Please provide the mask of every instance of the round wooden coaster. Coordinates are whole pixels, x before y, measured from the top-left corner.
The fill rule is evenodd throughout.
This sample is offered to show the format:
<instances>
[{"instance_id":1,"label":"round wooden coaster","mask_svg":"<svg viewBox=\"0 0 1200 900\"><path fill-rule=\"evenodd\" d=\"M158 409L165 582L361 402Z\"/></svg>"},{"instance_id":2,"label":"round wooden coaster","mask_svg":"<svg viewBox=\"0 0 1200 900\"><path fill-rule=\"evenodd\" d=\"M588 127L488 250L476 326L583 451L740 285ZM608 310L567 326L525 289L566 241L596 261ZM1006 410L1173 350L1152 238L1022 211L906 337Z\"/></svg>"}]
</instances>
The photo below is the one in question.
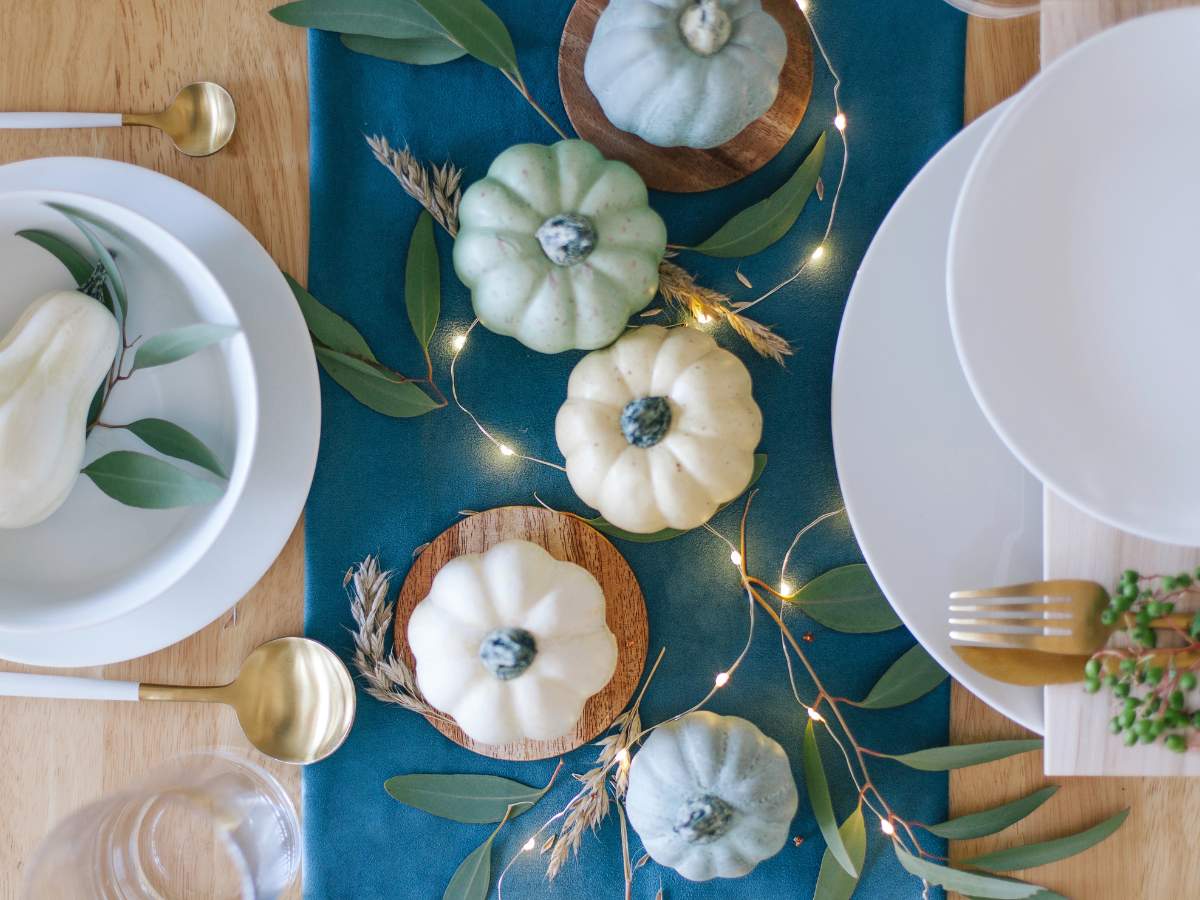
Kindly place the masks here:
<instances>
[{"instance_id":1,"label":"round wooden coaster","mask_svg":"<svg viewBox=\"0 0 1200 900\"><path fill-rule=\"evenodd\" d=\"M698 192L722 187L755 172L777 155L789 140L803 118L811 96L813 76L813 56L808 25L795 0L763 0L763 8L782 25L788 37L788 55L781 74L779 93L771 109L726 144L708 150L657 147L611 125L584 80L584 59L598 19L609 0L577 0L566 23L560 46L559 65L560 88L566 112L579 136L595 145L608 158L622 160L639 172L649 187L670 192Z\"/></svg>"},{"instance_id":2,"label":"round wooden coaster","mask_svg":"<svg viewBox=\"0 0 1200 900\"><path fill-rule=\"evenodd\" d=\"M473 742L455 724L429 717L435 728L460 746L491 758L526 761L542 759L566 753L600 736L628 704L641 677L647 653L648 627L644 598L631 568L616 548L601 534L573 517L539 507L512 506L493 509L467 517L436 537L414 562L401 589L395 611L395 644L410 668L416 665L405 635L412 611L427 595L437 572L452 559L466 553L480 553L507 539L524 539L539 545L557 559L572 562L588 570L598 580L606 599L607 624L619 644L616 672L606 687L587 701L575 731L552 741L525 741L501 745L486 745Z\"/></svg>"}]
</instances>

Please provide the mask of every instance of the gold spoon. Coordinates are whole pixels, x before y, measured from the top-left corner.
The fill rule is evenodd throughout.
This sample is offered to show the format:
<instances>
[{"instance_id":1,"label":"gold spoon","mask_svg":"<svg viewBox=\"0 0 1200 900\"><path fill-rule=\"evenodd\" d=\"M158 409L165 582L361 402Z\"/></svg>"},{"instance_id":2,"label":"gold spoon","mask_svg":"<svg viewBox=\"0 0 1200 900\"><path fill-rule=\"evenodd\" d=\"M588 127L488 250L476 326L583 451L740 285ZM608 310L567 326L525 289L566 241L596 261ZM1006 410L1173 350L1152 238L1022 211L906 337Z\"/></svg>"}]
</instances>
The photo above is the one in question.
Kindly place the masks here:
<instances>
[{"instance_id":1,"label":"gold spoon","mask_svg":"<svg viewBox=\"0 0 1200 900\"><path fill-rule=\"evenodd\" d=\"M0 113L0 128L72 128L135 125L155 127L167 134L180 152L195 157L209 156L222 149L232 137L236 124L236 111L232 97L223 87L211 82L196 82L182 88L168 107L160 112L144 114L95 113L11 112Z\"/></svg>"},{"instance_id":2,"label":"gold spoon","mask_svg":"<svg viewBox=\"0 0 1200 900\"><path fill-rule=\"evenodd\" d=\"M326 646L306 638L286 637L266 643L250 653L235 681L221 687L175 686L23 673L0 673L0 696L139 701L176 701L223 703L234 707L247 738L261 752L283 762L303 765L323 760L339 748L349 734L357 710L354 684L344 663Z\"/></svg>"}]
</instances>

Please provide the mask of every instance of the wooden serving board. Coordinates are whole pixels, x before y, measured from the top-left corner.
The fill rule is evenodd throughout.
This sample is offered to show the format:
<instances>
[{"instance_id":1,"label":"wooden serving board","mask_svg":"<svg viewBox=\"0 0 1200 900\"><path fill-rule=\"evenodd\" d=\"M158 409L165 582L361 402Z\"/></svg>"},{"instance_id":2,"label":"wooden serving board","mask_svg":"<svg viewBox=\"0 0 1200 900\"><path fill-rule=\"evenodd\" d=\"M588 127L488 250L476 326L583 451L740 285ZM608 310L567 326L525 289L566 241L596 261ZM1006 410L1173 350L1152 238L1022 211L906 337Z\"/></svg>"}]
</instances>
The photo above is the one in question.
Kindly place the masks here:
<instances>
[{"instance_id":1,"label":"wooden serving board","mask_svg":"<svg viewBox=\"0 0 1200 900\"><path fill-rule=\"evenodd\" d=\"M634 574L622 555L604 536L575 517L538 507L513 506L497 508L469 516L439 535L417 557L404 582L396 604L394 642L410 668L416 665L405 635L412 611L428 594L436 573L450 560L464 554L478 554L505 540L522 539L540 545L557 559L572 562L588 570L601 585L607 604L607 624L619 644L616 672L606 687L587 701L577 727L567 735L551 741L525 741L501 745L485 745L472 741L452 722L428 716L430 723L452 741L474 752L497 759L531 761L564 754L600 736L628 704L641 677L648 647L648 624L643 596Z\"/></svg>"},{"instance_id":2,"label":"wooden serving board","mask_svg":"<svg viewBox=\"0 0 1200 900\"><path fill-rule=\"evenodd\" d=\"M1177 755L1160 744L1128 748L1106 728L1113 713L1108 691L1087 696L1078 685L1050 687L1045 690L1046 717L1045 774L1055 775L1200 775L1200 749ZM1107 586L1115 585L1120 572L1128 567L1151 573L1173 573L1194 569L1200 562L1200 549L1172 546L1129 535L1091 517L1048 489L1044 499L1045 577L1091 578ZM1140 14L1195 4L1193 0L1092 0L1088 2L1046 3L1042 14L1041 53L1043 67L1070 48L1103 29ZM1117 783L1096 787L1114 805L1126 802ZM1200 801L1200 784L1181 787Z\"/></svg>"},{"instance_id":3,"label":"wooden serving board","mask_svg":"<svg viewBox=\"0 0 1200 900\"><path fill-rule=\"evenodd\" d=\"M632 134L618 129L607 119L584 79L584 61L598 18L608 4L608 0L577 0L568 18L560 45L559 66L560 87L566 112L579 136L597 146L606 158L622 160L639 172L649 187L670 192L700 192L728 185L758 170L777 155L800 125L812 94L813 56L807 21L794 0L763 0L762 7L781 24L788 36L788 55L781 73L779 94L771 108L732 140L716 148L701 150L683 147L665 148L652 145Z\"/></svg>"}]
</instances>

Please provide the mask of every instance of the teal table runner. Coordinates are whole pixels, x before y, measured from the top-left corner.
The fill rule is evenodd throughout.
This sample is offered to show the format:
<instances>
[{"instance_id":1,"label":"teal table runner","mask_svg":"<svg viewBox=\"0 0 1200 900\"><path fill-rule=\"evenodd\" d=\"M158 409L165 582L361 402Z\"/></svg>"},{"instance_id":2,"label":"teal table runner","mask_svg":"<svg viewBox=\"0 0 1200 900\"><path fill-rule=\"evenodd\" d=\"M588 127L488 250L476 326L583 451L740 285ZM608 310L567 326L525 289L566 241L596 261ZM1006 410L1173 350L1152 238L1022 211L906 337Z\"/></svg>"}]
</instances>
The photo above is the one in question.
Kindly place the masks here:
<instances>
[{"instance_id":1,"label":"teal table runner","mask_svg":"<svg viewBox=\"0 0 1200 900\"><path fill-rule=\"evenodd\" d=\"M750 548L758 574L772 575L798 528L841 504L829 435L830 373L843 306L857 266L883 216L907 182L961 124L965 18L939 0L824 1L813 8L824 41L842 76L852 155L837 223L822 265L753 310L796 347L785 368L756 356L738 337L719 331L716 337L748 364L765 421L761 450L770 456L749 523ZM419 208L372 157L363 136L381 134L426 162L454 161L475 181L498 153L515 142L553 143L555 135L495 70L469 58L434 67L408 66L348 52L335 35L313 31L310 42L311 120L311 234L309 288L320 300L354 322L382 360L401 371L420 371L421 357L408 325L403 298L405 255ZM534 502L534 491L552 507L585 512L561 473L499 455L453 406L410 421L372 413L324 376L322 450L307 511L306 633L350 658L352 622L342 580L347 568L373 552L402 579L415 549L457 521L461 510ZM542 785L556 762L502 763L474 755L447 741L422 718L360 694L357 724L340 752L304 772L305 896L321 900L438 899L458 864L491 830L439 819L394 802L382 788L388 776L419 772L483 772ZM665 719L693 705L741 649L747 629L746 603L724 545L702 529L670 542L646 545L617 541L643 586L649 612L651 655L665 645L666 657L641 709L646 724ZM544 356L478 328L458 370L463 400L523 453L558 460L552 424L578 353ZM778 157L758 173L723 190L697 195L651 194L674 243L693 243L785 181L833 117L830 76L818 59L812 104L797 134ZM637 872L634 897L651 900L662 885L665 898L810 897L824 847L801 787L802 801L792 832L801 838L742 880L693 884L652 863ZM761 614L751 655L709 708L749 718L788 749L799 785L803 712L790 696L778 632ZM622 882L618 825L613 818L550 886L536 854L521 859L505 880L505 897L619 898ZM512 33L530 90L560 123L567 124L557 86L557 47L572 0L491 0ZM860 697L913 640L902 628L880 635L842 635L796 618L796 629L814 634L806 649L834 691ZM865 747L900 752L947 743L948 686L894 711L849 713ZM780 243L740 265L757 290L787 277L819 239L842 154L832 140L825 165L826 203L811 202L795 229ZM872 770L892 804L907 817L935 823L946 816L947 778L879 761ZM844 516L822 525L799 544L790 574L797 583L861 558ZM450 266L451 241L440 232L444 317L434 340L436 377L448 389L449 338L472 320L469 296ZM564 805L577 787L567 774L591 768L597 748L585 747L567 756L564 776L538 808L501 833L496 845L497 868L515 852L533 827ZM870 859L857 898L921 897L921 884L903 871L869 820ZM685 254L680 261L702 281L739 298L754 296L735 279L736 262ZM839 818L848 814L853 790L842 766L827 765ZM724 534L735 535L738 510L728 509L713 522Z\"/></svg>"}]
</instances>

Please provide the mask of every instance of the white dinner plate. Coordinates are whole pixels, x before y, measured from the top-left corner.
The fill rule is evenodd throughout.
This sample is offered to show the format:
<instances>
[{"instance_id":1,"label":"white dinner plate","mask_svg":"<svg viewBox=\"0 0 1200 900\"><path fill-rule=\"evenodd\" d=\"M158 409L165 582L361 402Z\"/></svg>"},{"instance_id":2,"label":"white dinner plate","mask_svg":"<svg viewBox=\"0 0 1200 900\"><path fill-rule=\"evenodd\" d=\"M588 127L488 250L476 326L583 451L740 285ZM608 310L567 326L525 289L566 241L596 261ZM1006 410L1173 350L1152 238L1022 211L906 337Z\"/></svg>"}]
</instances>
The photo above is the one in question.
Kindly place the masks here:
<instances>
[{"instance_id":1,"label":"white dinner plate","mask_svg":"<svg viewBox=\"0 0 1200 900\"><path fill-rule=\"evenodd\" d=\"M260 433L240 497L210 548L180 580L139 607L106 622L47 634L0 632L0 658L42 666L86 666L106 664L145 655L190 636L231 608L258 580L275 559L295 526L311 484L319 439L320 400L317 371L305 324L288 286L268 254L240 223L207 197L174 180L149 170L108 160L77 158L48 158L0 166L0 192L57 190L83 193L119 204L155 223L187 246L213 275L236 313L254 369Z\"/></svg>"},{"instance_id":2,"label":"white dinner plate","mask_svg":"<svg viewBox=\"0 0 1200 900\"><path fill-rule=\"evenodd\" d=\"M947 625L948 593L955 589L1004 584L1041 577L1041 487L1006 449L980 412L958 366L944 301L946 244L955 203L969 164L999 114L998 109L971 124L935 156L902 194L879 229L857 274L841 325L833 372L832 423L836 463L847 510L862 552L890 602L917 639L953 677L1000 712L1041 734L1043 730L1043 691L995 682L969 668L951 651Z\"/></svg>"},{"instance_id":3,"label":"white dinner plate","mask_svg":"<svg viewBox=\"0 0 1200 900\"><path fill-rule=\"evenodd\" d=\"M236 335L170 366L145 369L114 390L102 419L117 424L150 417L168 419L197 435L215 452L230 474L222 498L210 505L151 511L123 506L102 493L86 476L78 478L65 503L43 522L26 528L0 530L0 631L47 632L82 627L117 617L165 591L197 563L225 525L244 488L256 441L258 416L253 365L245 339ZM148 336L204 321L241 327L226 293L200 260L169 233L128 209L90 195L52 190L22 190L0 195L0 332L6 334L32 301L51 291L75 287L74 279L52 254L17 234L28 229L48 231L79 247L87 245L75 226L48 203L74 208L91 221L117 260L129 300L128 337ZM147 450L130 432L97 427L87 441L85 465L114 450Z\"/></svg>"},{"instance_id":4,"label":"white dinner plate","mask_svg":"<svg viewBox=\"0 0 1200 900\"><path fill-rule=\"evenodd\" d=\"M1193 341L1200 328L1200 9L1184 9L1136 19L1088 41L1054 63L1023 91L986 139L967 177L953 224L948 271L950 315L958 354L982 410L1017 457L1048 487L1092 515L1118 528L1169 543L1200 545L1200 418L1194 412L1197 377Z\"/></svg>"}]
</instances>

